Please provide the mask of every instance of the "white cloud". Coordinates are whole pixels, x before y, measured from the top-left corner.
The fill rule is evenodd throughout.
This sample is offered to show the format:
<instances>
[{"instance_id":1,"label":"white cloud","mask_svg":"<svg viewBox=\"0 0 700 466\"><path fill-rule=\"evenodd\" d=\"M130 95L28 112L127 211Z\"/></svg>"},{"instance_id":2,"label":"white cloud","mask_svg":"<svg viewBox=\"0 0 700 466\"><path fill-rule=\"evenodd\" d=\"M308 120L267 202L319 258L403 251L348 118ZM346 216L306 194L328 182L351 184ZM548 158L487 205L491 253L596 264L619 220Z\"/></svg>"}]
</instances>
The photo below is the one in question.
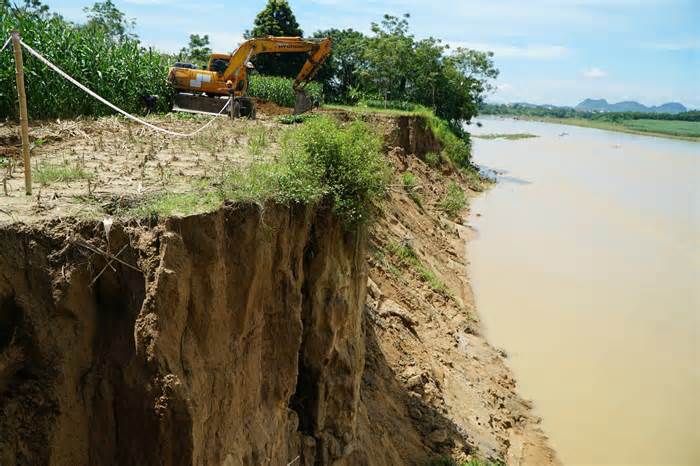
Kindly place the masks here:
<instances>
[{"instance_id":1,"label":"white cloud","mask_svg":"<svg viewBox=\"0 0 700 466\"><path fill-rule=\"evenodd\" d=\"M211 31L207 32L200 31L192 33L202 35L207 34L209 37L212 50L215 53L226 53L235 51L241 43L245 41L242 33L212 32Z\"/></svg>"},{"instance_id":2,"label":"white cloud","mask_svg":"<svg viewBox=\"0 0 700 466\"><path fill-rule=\"evenodd\" d=\"M496 58L524 59L537 60L551 60L561 58L569 54L570 50L567 47L559 45L550 45L530 44L522 46L501 44L478 43L466 42L448 42L451 48L463 47L483 51L493 51Z\"/></svg>"},{"instance_id":3,"label":"white cloud","mask_svg":"<svg viewBox=\"0 0 700 466\"><path fill-rule=\"evenodd\" d=\"M582 73L584 77L594 79L603 78L607 76L607 72L599 68L595 67L582 71L584 72Z\"/></svg>"}]
</instances>

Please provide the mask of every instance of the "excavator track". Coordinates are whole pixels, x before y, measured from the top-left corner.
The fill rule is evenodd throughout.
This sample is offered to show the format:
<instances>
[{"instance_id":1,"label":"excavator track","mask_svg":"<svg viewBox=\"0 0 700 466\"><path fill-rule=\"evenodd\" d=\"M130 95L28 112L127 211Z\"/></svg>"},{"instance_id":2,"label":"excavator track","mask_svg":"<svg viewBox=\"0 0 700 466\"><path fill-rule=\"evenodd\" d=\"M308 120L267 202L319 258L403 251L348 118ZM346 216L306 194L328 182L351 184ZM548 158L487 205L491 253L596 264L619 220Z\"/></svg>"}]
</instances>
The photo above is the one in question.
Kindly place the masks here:
<instances>
[{"instance_id":1,"label":"excavator track","mask_svg":"<svg viewBox=\"0 0 700 466\"><path fill-rule=\"evenodd\" d=\"M200 114L228 116L235 118L245 117L255 119L256 117L256 107L254 99L247 97L234 97L233 108L229 108L222 112L222 110L229 100L229 98L223 97L213 97L202 95L183 93L179 93L174 95L173 107L173 111Z\"/></svg>"},{"instance_id":2,"label":"excavator track","mask_svg":"<svg viewBox=\"0 0 700 466\"><path fill-rule=\"evenodd\" d=\"M183 93L179 93L174 95L173 106L173 111L184 112L198 114L210 114L214 115L219 114L224 106L228 102L228 98L224 97L211 97L203 95L189 94ZM228 115L228 112L223 112L222 115Z\"/></svg>"}]
</instances>

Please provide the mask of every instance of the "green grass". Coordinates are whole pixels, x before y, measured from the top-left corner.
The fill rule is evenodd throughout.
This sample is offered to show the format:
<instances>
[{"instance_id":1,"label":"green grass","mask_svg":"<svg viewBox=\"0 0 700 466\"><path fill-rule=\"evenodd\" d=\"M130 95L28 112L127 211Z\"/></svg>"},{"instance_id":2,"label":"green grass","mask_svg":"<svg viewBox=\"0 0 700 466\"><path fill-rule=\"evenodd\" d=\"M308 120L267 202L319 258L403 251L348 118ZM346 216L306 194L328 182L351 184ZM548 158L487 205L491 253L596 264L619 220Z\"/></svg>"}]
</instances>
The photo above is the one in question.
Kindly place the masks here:
<instances>
[{"instance_id":1,"label":"green grass","mask_svg":"<svg viewBox=\"0 0 700 466\"><path fill-rule=\"evenodd\" d=\"M605 121L580 118L563 118L545 117L517 116L518 119L530 120L585 127L642 135L645 135L692 141L696 142L700 141L700 122L690 122L671 120L654 120L650 119L634 120L626 120L620 123Z\"/></svg>"},{"instance_id":2,"label":"green grass","mask_svg":"<svg viewBox=\"0 0 700 466\"><path fill-rule=\"evenodd\" d=\"M140 217L165 216L177 214L184 215L214 209L226 200L263 204L268 201L284 204L299 203L308 204L326 202L349 229L372 220L376 211L376 203L385 196L390 172L381 153L381 138L363 122L354 122L343 125L328 117L317 117L295 127L284 134L281 141L281 155L277 161L256 161L248 166L227 170L216 178L199 182L193 187L199 194L188 193L182 194L172 193L157 195L127 213Z\"/></svg>"},{"instance_id":3,"label":"green grass","mask_svg":"<svg viewBox=\"0 0 700 466\"><path fill-rule=\"evenodd\" d=\"M306 121L311 118L313 118L317 115L303 114L298 115L283 115L278 117L277 119L280 123L289 125L302 123Z\"/></svg>"},{"instance_id":4,"label":"green grass","mask_svg":"<svg viewBox=\"0 0 700 466\"><path fill-rule=\"evenodd\" d=\"M43 186L58 182L63 182L67 183L82 180L89 180L94 178L94 174L79 167L71 166L64 164L42 164L35 170L34 179Z\"/></svg>"},{"instance_id":5,"label":"green grass","mask_svg":"<svg viewBox=\"0 0 700 466\"><path fill-rule=\"evenodd\" d=\"M443 160L440 154L434 153L435 152L430 152L425 154L425 162L430 166L434 168L437 167L442 164Z\"/></svg>"},{"instance_id":6,"label":"green grass","mask_svg":"<svg viewBox=\"0 0 700 466\"><path fill-rule=\"evenodd\" d=\"M451 295L445 284L439 279L433 271L422 262L413 248L407 245L394 242L390 242L387 247L388 252L398 259L402 267L407 267L413 269L421 278L425 282L436 292L448 297Z\"/></svg>"},{"instance_id":7,"label":"green grass","mask_svg":"<svg viewBox=\"0 0 700 466\"><path fill-rule=\"evenodd\" d=\"M324 108L339 110L355 113L374 114L380 114L404 116L416 115L420 113L418 110L408 110L388 108L379 108L363 106L336 104L325 104Z\"/></svg>"},{"instance_id":8,"label":"green grass","mask_svg":"<svg viewBox=\"0 0 700 466\"><path fill-rule=\"evenodd\" d=\"M448 191L444 198L439 202L438 207L453 218L457 217L462 210L466 207L468 200L465 192L458 184L452 181L448 187Z\"/></svg>"},{"instance_id":9,"label":"green grass","mask_svg":"<svg viewBox=\"0 0 700 466\"><path fill-rule=\"evenodd\" d=\"M210 192L203 192L193 193L162 193L152 197L146 202L138 205L126 212L130 215L141 218L148 218L155 214L167 216L177 215L186 216L200 212L213 210L221 205L222 200L216 193Z\"/></svg>"},{"instance_id":10,"label":"green grass","mask_svg":"<svg viewBox=\"0 0 700 466\"><path fill-rule=\"evenodd\" d=\"M401 180L403 187L406 191L408 195L421 209L423 204L422 199L417 189L417 178L412 172L406 172L401 175Z\"/></svg>"},{"instance_id":11,"label":"green grass","mask_svg":"<svg viewBox=\"0 0 700 466\"><path fill-rule=\"evenodd\" d=\"M533 134L527 133L495 133L491 134L472 134L471 136L476 138L489 140L498 139L516 140L523 139L534 138L539 136Z\"/></svg>"},{"instance_id":12,"label":"green grass","mask_svg":"<svg viewBox=\"0 0 700 466\"><path fill-rule=\"evenodd\" d=\"M268 138L268 130L265 128L260 128L253 131L253 133L249 136L248 143L249 153L254 157L260 157L263 153L264 149L268 147L270 142Z\"/></svg>"},{"instance_id":13,"label":"green grass","mask_svg":"<svg viewBox=\"0 0 700 466\"><path fill-rule=\"evenodd\" d=\"M700 122L667 120L639 119L637 120L626 120L622 122L623 126L628 129L642 132L659 133L677 136L700 138Z\"/></svg>"}]
</instances>

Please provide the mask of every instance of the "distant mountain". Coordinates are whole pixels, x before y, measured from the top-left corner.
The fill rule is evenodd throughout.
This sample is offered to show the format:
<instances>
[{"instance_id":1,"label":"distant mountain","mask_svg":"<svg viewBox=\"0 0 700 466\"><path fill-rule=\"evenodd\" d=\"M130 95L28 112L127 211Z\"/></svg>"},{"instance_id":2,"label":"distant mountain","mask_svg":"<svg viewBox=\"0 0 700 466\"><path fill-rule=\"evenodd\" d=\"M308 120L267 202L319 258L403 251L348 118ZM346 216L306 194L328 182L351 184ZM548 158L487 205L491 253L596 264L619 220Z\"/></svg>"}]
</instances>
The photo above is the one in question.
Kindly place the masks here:
<instances>
[{"instance_id":1,"label":"distant mountain","mask_svg":"<svg viewBox=\"0 0 700 466\"><path fill-rule=\"evenodd\" d=\"M678 113L683 113L689 110L683 105L679 103L675 102L667 103L659 106L652 107L652 112L663 113L671 113L673 114Z\"/></svg>"},{"instance_id":2,"label":"distant mountain","mask_svg":"<svg viewBox=\"0 0 700 466\"><path fill-rule=\"evenodd\" d=\"M518 106L519 106L523 108L531 108L552 109L556 109L561 108L568 109L566 108L571 108L573 107L565 106L560 106L549 104L534 104L526 102L516 102L509 105Z\"/></svg>"},{"instance_id":3,"label":"distant mountain","mask_svg":"<svg viewBox=\"0 0 700 466\"><path fill-rule=\"evenodd\" d=\"M668 103L658 106L649 107L634 101L627 101L610 104L604 99L585 99L574 108L578 111L599 112L638 112L661 113L679 113L686 112L687 108L683 105L679 103Z\"/></svg>"}]
</instances>

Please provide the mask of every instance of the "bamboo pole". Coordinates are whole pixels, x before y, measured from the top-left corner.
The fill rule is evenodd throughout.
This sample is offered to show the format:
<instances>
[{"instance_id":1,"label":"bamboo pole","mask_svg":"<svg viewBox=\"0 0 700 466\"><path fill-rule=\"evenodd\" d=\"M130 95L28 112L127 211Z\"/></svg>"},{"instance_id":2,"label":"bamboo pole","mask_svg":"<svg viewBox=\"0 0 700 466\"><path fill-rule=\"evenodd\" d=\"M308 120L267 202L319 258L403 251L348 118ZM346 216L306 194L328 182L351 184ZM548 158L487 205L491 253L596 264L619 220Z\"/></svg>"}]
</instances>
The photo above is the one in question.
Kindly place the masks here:
<instances>
[{"instance_id":1,"label":"bamboo pole","mask_svg":"<svg viewBox=\"0 0 700 466\"><path fill-rule=\"evenodd\" d=\"M29 142L28 116L24 78L24 72L22 50L19 32L13 31L11 35L13 45L16 69L16 83L19 100L20 126L22 149L24 168L26 195L32 195L32 179L30 157Z\"/></svg>"}]
</instances>

